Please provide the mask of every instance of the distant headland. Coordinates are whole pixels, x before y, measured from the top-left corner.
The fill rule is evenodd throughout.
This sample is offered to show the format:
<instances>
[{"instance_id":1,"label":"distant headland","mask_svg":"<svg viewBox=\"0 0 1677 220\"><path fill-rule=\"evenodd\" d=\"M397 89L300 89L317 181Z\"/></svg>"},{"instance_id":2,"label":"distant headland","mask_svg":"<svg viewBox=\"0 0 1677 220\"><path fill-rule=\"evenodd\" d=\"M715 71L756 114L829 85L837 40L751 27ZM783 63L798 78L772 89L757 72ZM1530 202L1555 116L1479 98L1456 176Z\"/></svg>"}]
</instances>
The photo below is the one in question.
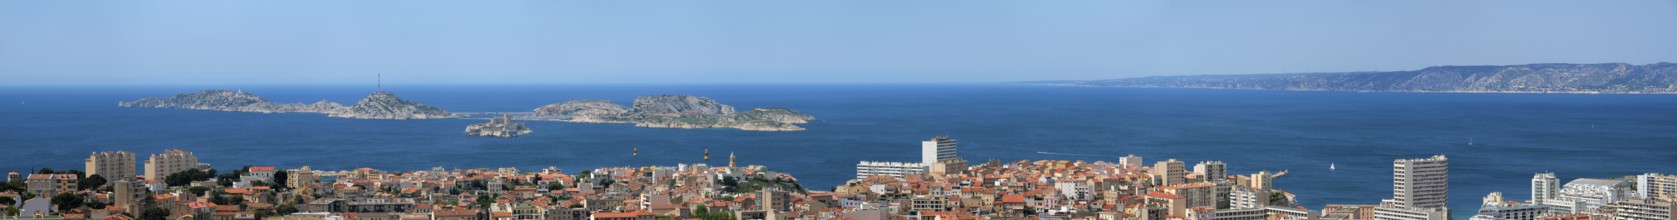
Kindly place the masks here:
<instances>
[{"instance_id":1,"label":"distant headland","mask_svg":"<svg viewBox=\"0 0 1677 220\"><path fill-rule=\"evenodd\" d=\"M1677 63L1661 63L1638 65L1619 63L1589 64L1537 64L1494 66L1438 66L1409 71L1224 75L1162 76L1101 80L1044 81L1019 82L1023 84L1150 88L1198 88L1309 91L1390 92L1497 93L1561 93L1584 94L1677 94Z\"/></svg>"}]
</instances>

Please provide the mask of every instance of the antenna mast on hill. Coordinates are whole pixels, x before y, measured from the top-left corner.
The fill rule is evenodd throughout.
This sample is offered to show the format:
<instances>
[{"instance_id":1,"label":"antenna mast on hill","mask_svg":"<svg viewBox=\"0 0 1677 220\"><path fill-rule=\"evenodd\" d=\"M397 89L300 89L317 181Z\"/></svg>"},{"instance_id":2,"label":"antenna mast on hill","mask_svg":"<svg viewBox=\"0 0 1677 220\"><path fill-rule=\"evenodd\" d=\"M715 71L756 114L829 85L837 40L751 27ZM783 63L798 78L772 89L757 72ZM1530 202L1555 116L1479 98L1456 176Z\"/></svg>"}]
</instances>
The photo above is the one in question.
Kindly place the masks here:
<instances>
[{"instance_id":1,"label":"antenna mast on hill","mask_svg":"<svg viewBox=\"0 0 1677 220\"><path fill-rule=\"evenodd\" d=\"M382 73L378 73L377 75L377 79L376 83L377 91L383 91L382 88Z\"/></svg>"}]
</instances>

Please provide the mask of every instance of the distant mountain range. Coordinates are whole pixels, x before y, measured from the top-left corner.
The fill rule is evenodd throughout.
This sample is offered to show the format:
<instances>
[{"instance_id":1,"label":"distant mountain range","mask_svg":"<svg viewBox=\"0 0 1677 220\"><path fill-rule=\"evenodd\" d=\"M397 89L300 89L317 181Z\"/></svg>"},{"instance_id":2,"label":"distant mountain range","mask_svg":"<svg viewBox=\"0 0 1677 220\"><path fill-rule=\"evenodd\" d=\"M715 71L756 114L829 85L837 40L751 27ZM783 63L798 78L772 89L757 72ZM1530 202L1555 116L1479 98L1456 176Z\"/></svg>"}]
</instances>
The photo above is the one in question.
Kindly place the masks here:
<instances>
[{"instance_id":1,"label":"distant mountain range","mask_svg":"<svg viewBox=\"0 0 1677 220\"><path fill-rule=\"evenodd\" d=\"M1538 64L1495 66L1439 66L1410 71L1274 74L1166 76L1100 80L1044 81L1019 82L1025 84L1149 88L1198 88L1309 91L1396 92L1504 93L1578 93L1601 94L1677 94L1677 63L1661 63L1638 65L1619 63L1591 64Z\"/></svg>"}]
</instances>

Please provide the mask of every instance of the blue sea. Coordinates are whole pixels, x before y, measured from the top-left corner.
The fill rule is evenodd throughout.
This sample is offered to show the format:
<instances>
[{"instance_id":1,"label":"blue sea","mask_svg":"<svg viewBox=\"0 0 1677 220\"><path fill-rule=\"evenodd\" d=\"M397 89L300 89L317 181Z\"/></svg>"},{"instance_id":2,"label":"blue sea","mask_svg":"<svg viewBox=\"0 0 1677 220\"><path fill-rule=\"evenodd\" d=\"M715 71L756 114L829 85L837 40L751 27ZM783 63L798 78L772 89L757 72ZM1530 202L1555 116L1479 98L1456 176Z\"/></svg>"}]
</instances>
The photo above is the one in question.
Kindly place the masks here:
<instances>
[{"instance_id":1,"label":"blue sea","mask_svg":"<svg viewBox=\"0 0 1677 220\"><path fill-rule=\"evenodd\" d=\"M804 132L753 132L724 129L654 129L622 124L528 122L535 133L512 139L462 136L463 126L479 121L456 119L405 121L337 119L310 113L270 114L116 107L117 102L208 89L240 89L281 102L311 102L324 99L350 105L373 90L370 86L144 86L0 87L0 171L21 172L42 168L82 169L82 159L95 151L126 150L145 155L176 147L196 152L201 160L225 171L247 164L334 170L367 167L388 170L515 167L530 171L554 165L572 173L603 166L639 166L702 162L702 151L710 148L711 164L724 164L731 153L743 164L760 164L796 175L806 187L824 191L854 176L854 165L861 160L916 161L919 141L945 134L959 140L959 155L971 161L1067 160L1112 161L1131 153L1148 160L1225 161L1231 173L1289 170L1291 174L1276 180L1276 187L1297 194L1305 206L1316 209L1325 204L1372 204L1391 196L1391 164L1394 159L1446 154L1451 160L1451 205L1459 216L1470 215L1485 194L1498 190L1512 199L1527 199L1530 176L1538 172L1555 172L1564 180L1589 177L1616 177L1649 172L1677 173L1677 95L1644 95L1368 93L1066 87L986 84L806 84L802 85L510 85L488 86L398 85L385 87L403 98L459 112L494 111L528 111L545 104L578 99L607 99L626 104L639 95L690 94L710 97L738 108L789 107L817 116Z\"/></svg>"}]
</instances>

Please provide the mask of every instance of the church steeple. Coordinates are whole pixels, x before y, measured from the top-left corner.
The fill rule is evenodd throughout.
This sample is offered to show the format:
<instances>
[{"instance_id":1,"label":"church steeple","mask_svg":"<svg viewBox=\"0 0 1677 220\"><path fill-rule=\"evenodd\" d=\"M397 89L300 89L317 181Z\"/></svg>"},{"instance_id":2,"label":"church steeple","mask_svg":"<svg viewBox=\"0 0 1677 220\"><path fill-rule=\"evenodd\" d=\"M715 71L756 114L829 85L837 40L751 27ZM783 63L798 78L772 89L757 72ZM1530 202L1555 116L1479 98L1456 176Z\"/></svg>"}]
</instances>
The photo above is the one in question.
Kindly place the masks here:
<instances>
[{"instance_id":1,"label":"church steeple","mask_svg":"<svg viewBox=\"0 0 1677 220\"><path fill-rule=\"evenodd\" d=\"M729 158L729 162L728 166L731 168L734 168L735 166L735 159L736 159L733 152L730 152Z\"/></svg>"},{"instance_id":2,"label":"church steeple","mask_svg":"<svg viewBox=\"0 0 1677 220\"><path fill-rule=\"evenodd\" d=\"M704 160L708 162L709 158L709 152L708 147L704 149L703 161Z\"/></svg>"}]
</instances>

